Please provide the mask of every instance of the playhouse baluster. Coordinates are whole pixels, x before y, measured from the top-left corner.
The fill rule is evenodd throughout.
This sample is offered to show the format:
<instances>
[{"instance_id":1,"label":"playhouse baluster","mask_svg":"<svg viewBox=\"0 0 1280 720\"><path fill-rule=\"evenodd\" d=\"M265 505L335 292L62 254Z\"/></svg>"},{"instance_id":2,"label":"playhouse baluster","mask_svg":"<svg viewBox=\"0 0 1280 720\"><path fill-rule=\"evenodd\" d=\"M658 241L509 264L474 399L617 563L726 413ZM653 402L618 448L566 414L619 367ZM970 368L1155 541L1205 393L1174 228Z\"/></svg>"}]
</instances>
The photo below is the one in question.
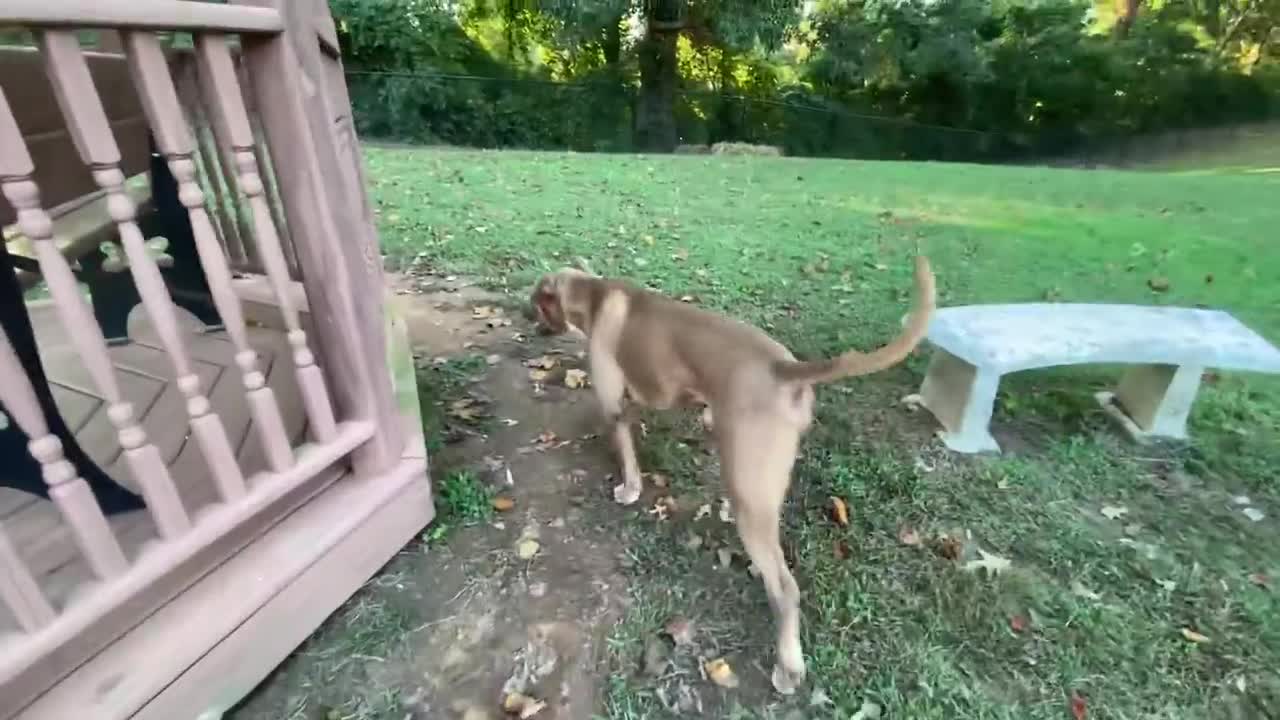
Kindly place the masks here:
<instances>
[{"instance_id":1,"label":"playhouse baluster","mask_svg":"<svg viewBox=\"0 0 1280 720\"><path fill-rule=\"evenodd\" d=\"M120 168L120 154L101 102L74 34L66 31L44 31L41 41L48 73L64 116L83 161L92 167L94 181L108 193L108 212L116 224L134 282L145 309L174 368L177 386L184 396L192 430L219 489L224 496L237 497L244 493L244 480L224 428L203 392L182 338L173 303L158 267L149 254L145 240L135 220L136 207L125 191L125 177ZM136 32L125 36L126 45L136 44Z\"/></svg>"},{"instance_id":2,"label":"playhouse baluster","mask_svg":"<svg viewBox=\"0 0 1280 720\"><path fill-rule=\"evenodd\" d=\"M0 189L16 211L18 229L32 242L40 269L61 321L94 383L108 403L108 417L115 428L131 473L140 488L162 538L173 538L190 528L189 520L158 450L150 443L134 416L132 406L123 400L106 347L104 336L79 288L70 266L59 250L52 234L52 221L40 204L39 188L32 179L34 165L4 94L0 91Z\"/></svg>"},{"instance_id":3,"label":"playhouse baluster","mask_svg":"<svg viewBox=\"0 0 1280 720\"><path fill-rule=\"evenodd\" d=\"M178 183L180 202L187 208L200 258L218 311L237 351L235 360L240 369L255 426L272 471L283 471L292 465L293 456L284 423L274 395L257 366L257 355L249 344L240 302L233 289L230 269L205 207L205 196L195 180L194 145L189 126L184 118L162 49L156 37L148 33L126 33L125 42L131 70L159 148ZM232 499L228 494L243 493L243 485L223 487L224 499ZM218 463L235 464L235 457L217 458Z\"/></svg>"},{"instance_id":4,"label":"playhouse baluster","mask_svg":"<svg viewBox=\"0 0 1280 720\"><path fill-rule=\"evenodd\" d=\"M96 577L104 580L120 575L127 569L128 563L88 485L77 473L75 467L64 457L61 441L50 432L35 392L7 335L0 330L0 400L8 414L30 439L29 453L40 463L44 480L49 488L49 495L72 530L80 550Z\"/></svg>"},{"instance_id":5,"label":"playhouse baluster","mask_svg":"<svg viewBox=\"0 0 1280 720\"><path fill-rule=\"evenodd\" d=\"M283 317L312 434L320 443L332 439L336 433L336 424L325 381L308 345L291 292L291 280L288 266L265 193L254 150L254 140L230 53L224 37L200 34L196 39L200 71L214 90L217 100L212 109L221 140L231 146L238 174L239 187L250 203L258 252L276 296Z\"/></svg>"}]
</instances>

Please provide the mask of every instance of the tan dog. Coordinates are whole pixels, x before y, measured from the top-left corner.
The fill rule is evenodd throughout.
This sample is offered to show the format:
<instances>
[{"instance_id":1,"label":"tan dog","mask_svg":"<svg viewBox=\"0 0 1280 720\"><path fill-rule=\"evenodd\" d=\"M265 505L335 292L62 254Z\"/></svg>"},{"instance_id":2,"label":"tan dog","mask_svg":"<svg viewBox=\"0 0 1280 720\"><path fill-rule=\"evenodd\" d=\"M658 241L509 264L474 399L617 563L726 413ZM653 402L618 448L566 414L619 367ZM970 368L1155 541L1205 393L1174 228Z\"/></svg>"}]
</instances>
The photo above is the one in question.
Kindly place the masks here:
<instances>
[{"instance_id":1,"label":"tan dog","mask_svg":"<svg viewBox=\"0 0 1280 720\"><path fill-rule=\"evenodd\" d=\"M777 624L777 659L771 679L777 691L790 695L806 676L799 631L799 589L786 564L780 542L780 514L801 436L812 422L813 384L881 371L903 360L925 335L935 306L935 281L926 258L915 259L916 308L901 335L885 346L868 354L852 350L832 359L798 362L786 348L755 327L628 284L568 269L543 276L532 293L531 308L539 323L551 333L579 332L587 337L592 382L622 464L622 482L613 489L616 502L633 504L641 495L642 483L624 400L658 409L700 404L721 456L722 476L744 548L760 572Z\"/></svg>"}]
</instances>

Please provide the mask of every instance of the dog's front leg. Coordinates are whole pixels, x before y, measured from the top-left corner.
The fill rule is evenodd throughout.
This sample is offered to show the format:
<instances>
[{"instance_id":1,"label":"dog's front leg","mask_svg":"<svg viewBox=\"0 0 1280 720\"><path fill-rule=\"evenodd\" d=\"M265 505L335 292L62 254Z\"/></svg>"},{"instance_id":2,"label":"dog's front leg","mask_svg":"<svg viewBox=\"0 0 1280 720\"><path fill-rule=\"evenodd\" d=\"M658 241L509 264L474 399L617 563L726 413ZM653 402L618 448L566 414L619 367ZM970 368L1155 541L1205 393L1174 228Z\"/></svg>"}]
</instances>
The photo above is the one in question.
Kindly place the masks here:
<instances>
[{"instance_id":1,"label":"dog's front leg","mask_svg":"<svg viewBox=\"0 0 1280 720\"><path fill-rule=\"evenodd\" d=\"M610 352L595 351L590 356L592 382L621 465L622 482L613 489L615 501L626 506L639 500L642 489L642 479L630 426L631 422L629 414L624 411L623 403L626 389L623 371Z\"/></svg>"}]
</instances>

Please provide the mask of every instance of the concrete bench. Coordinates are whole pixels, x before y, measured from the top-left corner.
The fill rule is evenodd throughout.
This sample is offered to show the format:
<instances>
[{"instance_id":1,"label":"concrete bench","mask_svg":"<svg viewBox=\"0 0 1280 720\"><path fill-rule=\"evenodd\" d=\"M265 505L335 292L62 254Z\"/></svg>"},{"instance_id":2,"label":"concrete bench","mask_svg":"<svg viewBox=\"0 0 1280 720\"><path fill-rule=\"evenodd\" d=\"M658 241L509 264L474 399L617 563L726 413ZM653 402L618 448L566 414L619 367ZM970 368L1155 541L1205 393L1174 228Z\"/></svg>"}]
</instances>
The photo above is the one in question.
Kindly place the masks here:
<instances>
[{"instance_id":1,"label":"concrete bench","mask_svg":"<svg viewBox=\"0 0 1280 720\"><path fill-rule=\"evenodd\" d=\"M1099 304L1030 303L1026 304L961 306L937 310L927 337L936 348L916 401L928 409L943 425L942 439L951 450L968 453L1000 450L988 427L1000 378L1007 373L1043 367L1105 363L1131 365L1113 392L1096 392L1097 401L1135 438L1186 438L1186 421L1205 368L1280 373L1280 350L1225 312L1186 308Z\"/></svg>"}]
</instances>

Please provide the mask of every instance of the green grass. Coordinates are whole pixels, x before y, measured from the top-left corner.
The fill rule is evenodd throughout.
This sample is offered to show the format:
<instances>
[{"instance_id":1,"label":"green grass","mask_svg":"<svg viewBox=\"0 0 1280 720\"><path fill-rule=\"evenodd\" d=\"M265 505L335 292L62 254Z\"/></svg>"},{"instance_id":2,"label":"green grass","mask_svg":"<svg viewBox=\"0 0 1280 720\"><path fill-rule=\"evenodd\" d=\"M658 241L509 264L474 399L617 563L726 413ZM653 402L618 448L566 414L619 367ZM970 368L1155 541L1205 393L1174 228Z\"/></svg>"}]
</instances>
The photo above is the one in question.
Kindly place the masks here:
<instances>
[{"instance_id":1,"label":"green grass","mask_svg":"<svg viewBox=\"0 0 1280 720\"><path fill-rule=\"evenodd\" d=\"M819 390L818 423L803 446L785 519L788 552L803 590L806 648L813 687L822 688L845 718L869 698L897 718L1066 718L1072 692L1086 698L1090 718L1259 718L1280 716L1280 596L1249 576L1280 577L1280 488L1280 386L1273 379L1228 375L1204 387L1192 418L1192 444L1139 448L1121 440L1091 403L1090 391L1115 380L1114 368L1091 367L1027 373L1007 378L998 401L996 426L1010 451L997 458L955 458L935 449L929 419L894 406L918 382L924 359L914 356L904 367ZM374 151L369 163L384 245L393 258L479 276L492 285L524 293L538 273L570 262L642 282L760 324L803 357L877 345L896 332L910 284L910 256L920 247L935 264L942 304L1052 300L1204 305L1228 309L1264 335L1280 341L1279 178L1267 175L1185 175L812 160L405 151ZM768 608L758 582L744 572L715 574L706 548L735 545L731 533L636 515L627 529L636 597L611 640L610 717L664 717L654 684L636 674L644 643L671 613L691 614L737 665L772 662ZM677 487L696 487L697 454L676 441L685 418L654 418L641 452L645 468L672 474ZM969 572L931 549L938 533L966 538L965 553L979 547L1012 560L1012 569L995 578ZM725 717L772 717L746 690L717 706ZM829 522L824 507L833 493L848 500L854 520L844 529ZM1269 517L1251 524L1231 500L1246 493ZM928 539L920 548L898 542L903 524ZM683 542L688 532L711 533L698 550ZM1119 521L1101 516L1107 504L1129 509ZM1211 638L1197 645L1181 636L1186 627ZM1147 287L1153 277L1168 279L1165 293Z\"/></svg>"}]
</instances>

